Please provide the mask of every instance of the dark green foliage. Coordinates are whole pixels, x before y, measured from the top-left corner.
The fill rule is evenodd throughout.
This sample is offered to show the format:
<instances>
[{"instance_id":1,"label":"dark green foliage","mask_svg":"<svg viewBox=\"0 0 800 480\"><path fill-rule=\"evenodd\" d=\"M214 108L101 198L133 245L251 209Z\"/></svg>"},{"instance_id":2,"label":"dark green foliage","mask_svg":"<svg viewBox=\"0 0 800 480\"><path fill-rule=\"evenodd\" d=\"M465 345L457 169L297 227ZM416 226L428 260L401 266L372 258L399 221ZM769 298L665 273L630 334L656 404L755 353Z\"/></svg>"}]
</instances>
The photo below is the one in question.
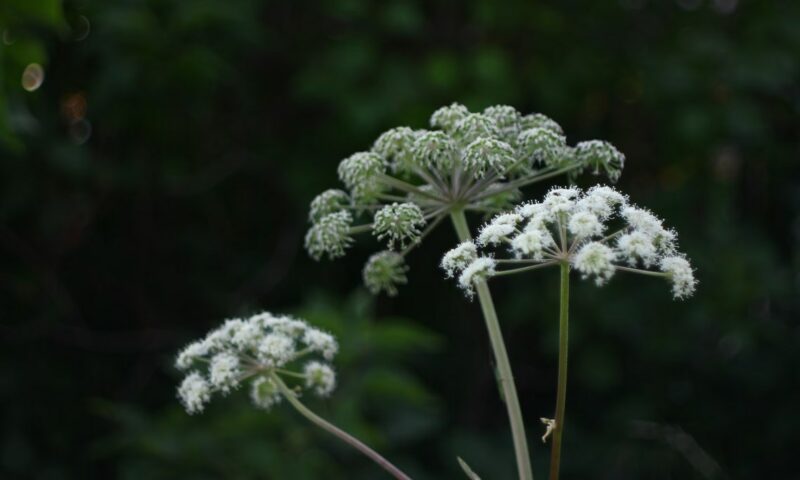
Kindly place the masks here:
<instances>
[{"instance_id":1,"label":"dark green foliage","mask_svg":"<svg viewBox=\"0 0 800 480\"><path fill-rule=\"evenodd\" d=\"M171 359L179 347L231 315L263 309L304 312L345 336L338 366L343 388L318 409L369 440L421 478L461 478L458 455L483 479L510 478L514 469L506 421L493 381L481 315L435 267L443 253L456 239L444 228L409 258L408 282L394 299L379 298L375 316L311 295L320 290L345 299L361 281L361 266L377 245L357 245L345 259L315 264L301 251L308 204L316 193L336 185L337 161L369 146L382 131L400 125L422 128L433 109L457 100L474 110L502 103L554 117L575 140L607 138L628 157L619 187L675 226L702 282L694 299L674 303L666 285L621 275L602 289L576 283L573 294L571 366L563 472L567 478L790 478L796 471L800 297L800 142L800 3L791 0L759 2L725 0L530 2L363 1L303 2L240 0L1 0L0 34L9 29L15 42L0 45L0 371L0 478L292 478L382 478L374 467L305 425L289 410L262 416L234 398L214 404L207 415L189 418L178 410ZM558 278L533 274L492 283L529 427L536 471L543 473L547 456L538 439L538 417L553 415ZM28 93L19 85L23 69L36 61L46 70L42 88Z\"/></svg>"}]
</instances>

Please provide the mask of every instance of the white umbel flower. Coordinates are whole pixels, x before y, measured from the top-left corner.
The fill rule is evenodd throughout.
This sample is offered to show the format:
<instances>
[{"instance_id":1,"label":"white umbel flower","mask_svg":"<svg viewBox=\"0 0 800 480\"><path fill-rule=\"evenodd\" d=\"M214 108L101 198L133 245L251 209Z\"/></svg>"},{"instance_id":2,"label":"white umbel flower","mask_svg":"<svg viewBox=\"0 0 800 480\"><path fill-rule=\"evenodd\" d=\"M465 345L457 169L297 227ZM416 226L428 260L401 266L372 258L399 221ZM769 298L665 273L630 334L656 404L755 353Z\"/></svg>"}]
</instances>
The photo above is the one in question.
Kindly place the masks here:
<instances>
[{"instance_id":1,"label":"white umbel flower","mask_svg":"<svg viewBox=\"0 0 800 480\"><path fill-rule=\"evenodd\" d=\"M672 283L672 291L675 298L682 299L689 297L694 293L697 282L694 276L693 270L690 264L685 258L678 256L670 256L662 259L660 263L661 270L667 274Z\"/></svg>"},{"instance_id":2,"label":"white umbel flower","mask_svg":"<svg viewBox=\"0 0 800 480\"><path fill-rule=\"evenodd\" d=\"M503 264L515 264L493 274L517 273L567 262L585 278L593 278L597 285L603 285L618 271L669 277L673 282L673 292L677 298L683 298L693 293L695 282L691 268L683 257L676 254L676 235L674 231L665 229L660 219L647 210L630 205L626 196L608 186L596 186L584 192L577 188L552 188L541 203L527 203L519 205L511 212L498 215L480 231L475 242L484 249L506 245L515 258ZM461 286L470 286L469 274L480 270L477 263L472 270L462 264L464 282L459 282ZM619 224L610 235L605 235L611 222ZM661 273L646 270L656 265L661 265ZM476 249L469 254L482 258ZM445 269L448 276L452 275L453 269ZM519 227L523 222L527 222L520 233ZM486 262L496 262L490 258Z\"/></svg>"},{"instance_id":3,"label":"white umbel flower","mask_svg":"<svg viewBox=\"0 0 800 480\"><path fill-rule=\"evenodd\" d=\"M477 247L472 241L465 241L449 251L443 257L441 264L441 268L445 271L446 277L450 278L464 269L477 258Z\"/></svg>"},{"instance_id":4,"label":"white umbel flower","mask_svg":"<svg viewBox=\"0 0 800 480\"><path fill-rule=\"evenodd\" d=\"M202 412L209 400L211 395L211 387L208 381L198 372L191 372L185 377L178 390L178 395L186 410L190 414Z\"/></svg>"},{"instance_id":5,"label":"white umbel flower","mask_svg":"<svg viewBox=\"0 0 800 480\"><path fill-rule=\"evenodd\" d=\"M496 261L490 257L478 257L472 262L462 271L458 281L460 286L467 294L471 296L474 290L474 283L479 280L484 280L490 277L495 273Z\"/></svg>"},{"instance_id":6,"label":"white umbel flower","mask_svg":"<svg viewBox=\"0 0 800 480\"><path fill-rule=\"evenodd\" d=\"M583 278L593 277L598 286L605 284L613 275L615 271L613 263L616 257L614 251L606 245L596 242L590 242L580 248L573 258L573 264L576 269L583 274Z\"/></svg>"},{"instance_id":7,"label":"white umbel flower","mask_svg":"<svg viewBox=\"0 0 800 480\"><path fill-rule=\"evenodd\" d=\"M318 396L325 397L329 396L334 389L336 384L336 378L334 370L328 365L316 361L312 361L305 365L304 369L305 381L306 387L313 390Z\"/></svg>"},{"instance_id":8,"label":"white umbel flower","mask_svg":"<svg viewBox=\"0 0 800 480\"><path fill-rule=\"evenodd\" d=\"M202 411L214 393L226 394L236 389L245 381L251 382L251 397L256 407L269 408L281 399L281 394L275 379L287 374L291 382L302 374L291 369L318 356L317 364L325 366L338 352L338 343L332 335L309 325L304 320L285 315L274 315L268 312L262 312L245 319L228 319L223 325L207 334L205 338L186 347L179 356L178 368L185 369L194 364L197 368L186 376L178 388L178 396L188 412L193 414ZM315 386L318 392L330 393L334 384L328 381Z\"/></svg>"}]
</instances>

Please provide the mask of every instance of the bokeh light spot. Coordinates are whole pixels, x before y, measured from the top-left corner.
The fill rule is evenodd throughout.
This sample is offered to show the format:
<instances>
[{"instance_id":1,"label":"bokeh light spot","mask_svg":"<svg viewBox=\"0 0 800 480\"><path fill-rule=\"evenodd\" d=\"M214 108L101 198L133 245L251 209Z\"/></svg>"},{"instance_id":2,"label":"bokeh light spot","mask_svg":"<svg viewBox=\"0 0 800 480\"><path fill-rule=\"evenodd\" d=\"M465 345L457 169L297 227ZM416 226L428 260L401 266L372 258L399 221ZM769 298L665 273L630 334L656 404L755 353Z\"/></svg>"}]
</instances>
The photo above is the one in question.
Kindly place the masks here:
<instances>
[{"instance_id":1,"label":"bokeh light spot","mask_svg":"<svg viewBox=\"0 0 800 480\"><path fill-rule=\"evenodd\" d=\"M70 125L69 130L69 135L71 139L75 144L79 145L83 144L88 141L91 136L92 132L92 126L90 122L86 119L82 119L77 121Z\"/></svg>"},{"instance_id":2,"label":"bokeh light spot","mask_svg":"<svg viewBox=\"0 0 800 480\"><path fill-rule=\"evenodd\" d=\"M44 75L45 75L43 67L37 63L32 63L27 66L23 72L21 81L22 87L27 91L32 92L40 88L44 80Z\"/></svg>"}]
</instances>

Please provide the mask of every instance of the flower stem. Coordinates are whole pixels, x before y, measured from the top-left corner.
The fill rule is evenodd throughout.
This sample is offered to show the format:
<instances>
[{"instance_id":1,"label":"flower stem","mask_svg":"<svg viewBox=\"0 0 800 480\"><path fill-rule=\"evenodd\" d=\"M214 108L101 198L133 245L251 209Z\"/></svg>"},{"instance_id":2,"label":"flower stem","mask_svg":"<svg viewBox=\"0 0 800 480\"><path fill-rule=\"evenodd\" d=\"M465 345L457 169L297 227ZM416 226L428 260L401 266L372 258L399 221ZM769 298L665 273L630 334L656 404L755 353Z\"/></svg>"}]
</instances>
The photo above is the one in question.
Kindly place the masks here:
<instances>
[{"instance_id":1,"label":"flower stem","mask_svg":"<svg viewBox=\"0 0 800 480\"><path fill-rule=\"evenodd\" d=\"M499 276L510 275L524 272L537 269L548 267L556 264L556 261L548 261L536 264L512 269L506 270L497 271L493 276L495 277Z\"/></svg>"},{"instance_id":2,"label":"flower stem","mask_svg":"<svg viewBox=\"0 0 800 480\"><path fill-rule=\"evenodd\" d=\"M523 418L504 341L490 291L486 282L481 280L476 283L476 289L488 332L497 368L498 379L506 406L512 432L513 441L519 476L520 480L533 480L533 476ZM460 241L470 240L471 236L463 209L451 210L450 216Z\"/></svg>"},{"instance_id":3,"label":"flower stem","mask_svg":"<svg viewBox=\"0 0 800 480\"><path fill-rule=\"evenodd\" d=\"M316 425L325 430L356 449L371 459L398 480L411 480L411 478L379 454L354 437L320 417L310 410L298 400L297 394L290 389L277 374L271 372L270 377L277 384L283 395L294 408L301 414Z\"/></svg>"},{"instance_id":4,"label":"flower stem","mask_svg":"<svg viewBox=\"0 0 800 480\"><path fill-rule=\"evenodd\" d=\"M558 363L558 377L555 420L555 426L553 430L550 471L549 480L557 480L559 476L561 452L565 414L565 407L567 383L568 339L569 280L569 262L561 262L560 299L559 338Z\"/></svg>"}]
</instances>

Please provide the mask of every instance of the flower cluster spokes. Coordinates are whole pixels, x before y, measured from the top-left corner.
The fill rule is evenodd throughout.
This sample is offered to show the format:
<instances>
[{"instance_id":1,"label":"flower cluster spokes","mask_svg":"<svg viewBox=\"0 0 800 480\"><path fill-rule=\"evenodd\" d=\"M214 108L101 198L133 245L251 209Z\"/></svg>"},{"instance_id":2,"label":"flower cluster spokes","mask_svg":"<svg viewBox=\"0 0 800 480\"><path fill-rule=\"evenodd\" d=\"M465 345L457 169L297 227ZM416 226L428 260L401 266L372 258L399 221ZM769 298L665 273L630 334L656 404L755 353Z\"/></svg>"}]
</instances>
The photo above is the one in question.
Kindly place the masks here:
<instances>
[{"instance_id":1,"label":"flower cluster spokes","mask_svg":"<svg viewBox=\"0 0 800 480\"><path fill-rule=\"evenodd\" d=\"M692 267L683 255L677 252L677 236L675 232L664 227L662 221L650 211L631 205L626 196L607 186L595 186L586 191L575 188L555 188L549 191L541 202L522 203L509 212L499 214L482 227L474 242L463 242L443 256L441 266L448 277L458 277L459 285L471 296L476 280L523 272L567 262L585 278L591 278L599 286L605 284L618 270L666 278L671 282L673 297L681 299L689 296L694 292L696 284ZM499 253L508 252L510 258L496 258L490 253L481 253L480 249L499 249Z\"/></svg>"},{"instance_id":2,"label":"flower cluster spokes","mask_svg":"<svg viewBox=\"0 0 800 480\"><path fill-rule=\"evenodd\" d=\"M492 106L479 113L471 113L463 105L454 104L436 110L430 120L431 130L415 130L408 127L395 127L379 136L369 151L356 153L341 161L337 174L347 190L331 189L320 194L311 203L309 218L312 224L305 238L306 249L314 259L341 257L353 242L352 235L371 231L378 240L386 243L387 252L370 258L363 271L364 282L372 292L385 291L392 295L397 292L396 286L406 282L404 257L454 209L469 210L493 214L511 206L520 197L520 188L538 181L564 174L575 175L587 169L596 174L604 173L613 181L619 178L626 157L606 141L592 140L568 147L560 125L541 114L523 115L510 106ZM359 217L367 220L357 224Z\"/></svg>"},{"instance_id":3,"label":"flower cluster spokes","mask_svg":"<svg viewBox=\"0 0 800 480\"><path fill-rule=\"evenodd\" d=\"M189 414L201 412L216 392L227 394L249 380L251 399L257 407L268 409L280 401L282 397L275 376L283 376L302 381L302 387L310 390L318 396L327 396L332 392L336 383L335 372L329 363L338 352L338 344L333 336L297 318L263 312L245 319L230 319L201 340L191 343L182 350L176 360L176 367L188 372L178 389L178 396Z\"/></svg>"}]
</instances>

